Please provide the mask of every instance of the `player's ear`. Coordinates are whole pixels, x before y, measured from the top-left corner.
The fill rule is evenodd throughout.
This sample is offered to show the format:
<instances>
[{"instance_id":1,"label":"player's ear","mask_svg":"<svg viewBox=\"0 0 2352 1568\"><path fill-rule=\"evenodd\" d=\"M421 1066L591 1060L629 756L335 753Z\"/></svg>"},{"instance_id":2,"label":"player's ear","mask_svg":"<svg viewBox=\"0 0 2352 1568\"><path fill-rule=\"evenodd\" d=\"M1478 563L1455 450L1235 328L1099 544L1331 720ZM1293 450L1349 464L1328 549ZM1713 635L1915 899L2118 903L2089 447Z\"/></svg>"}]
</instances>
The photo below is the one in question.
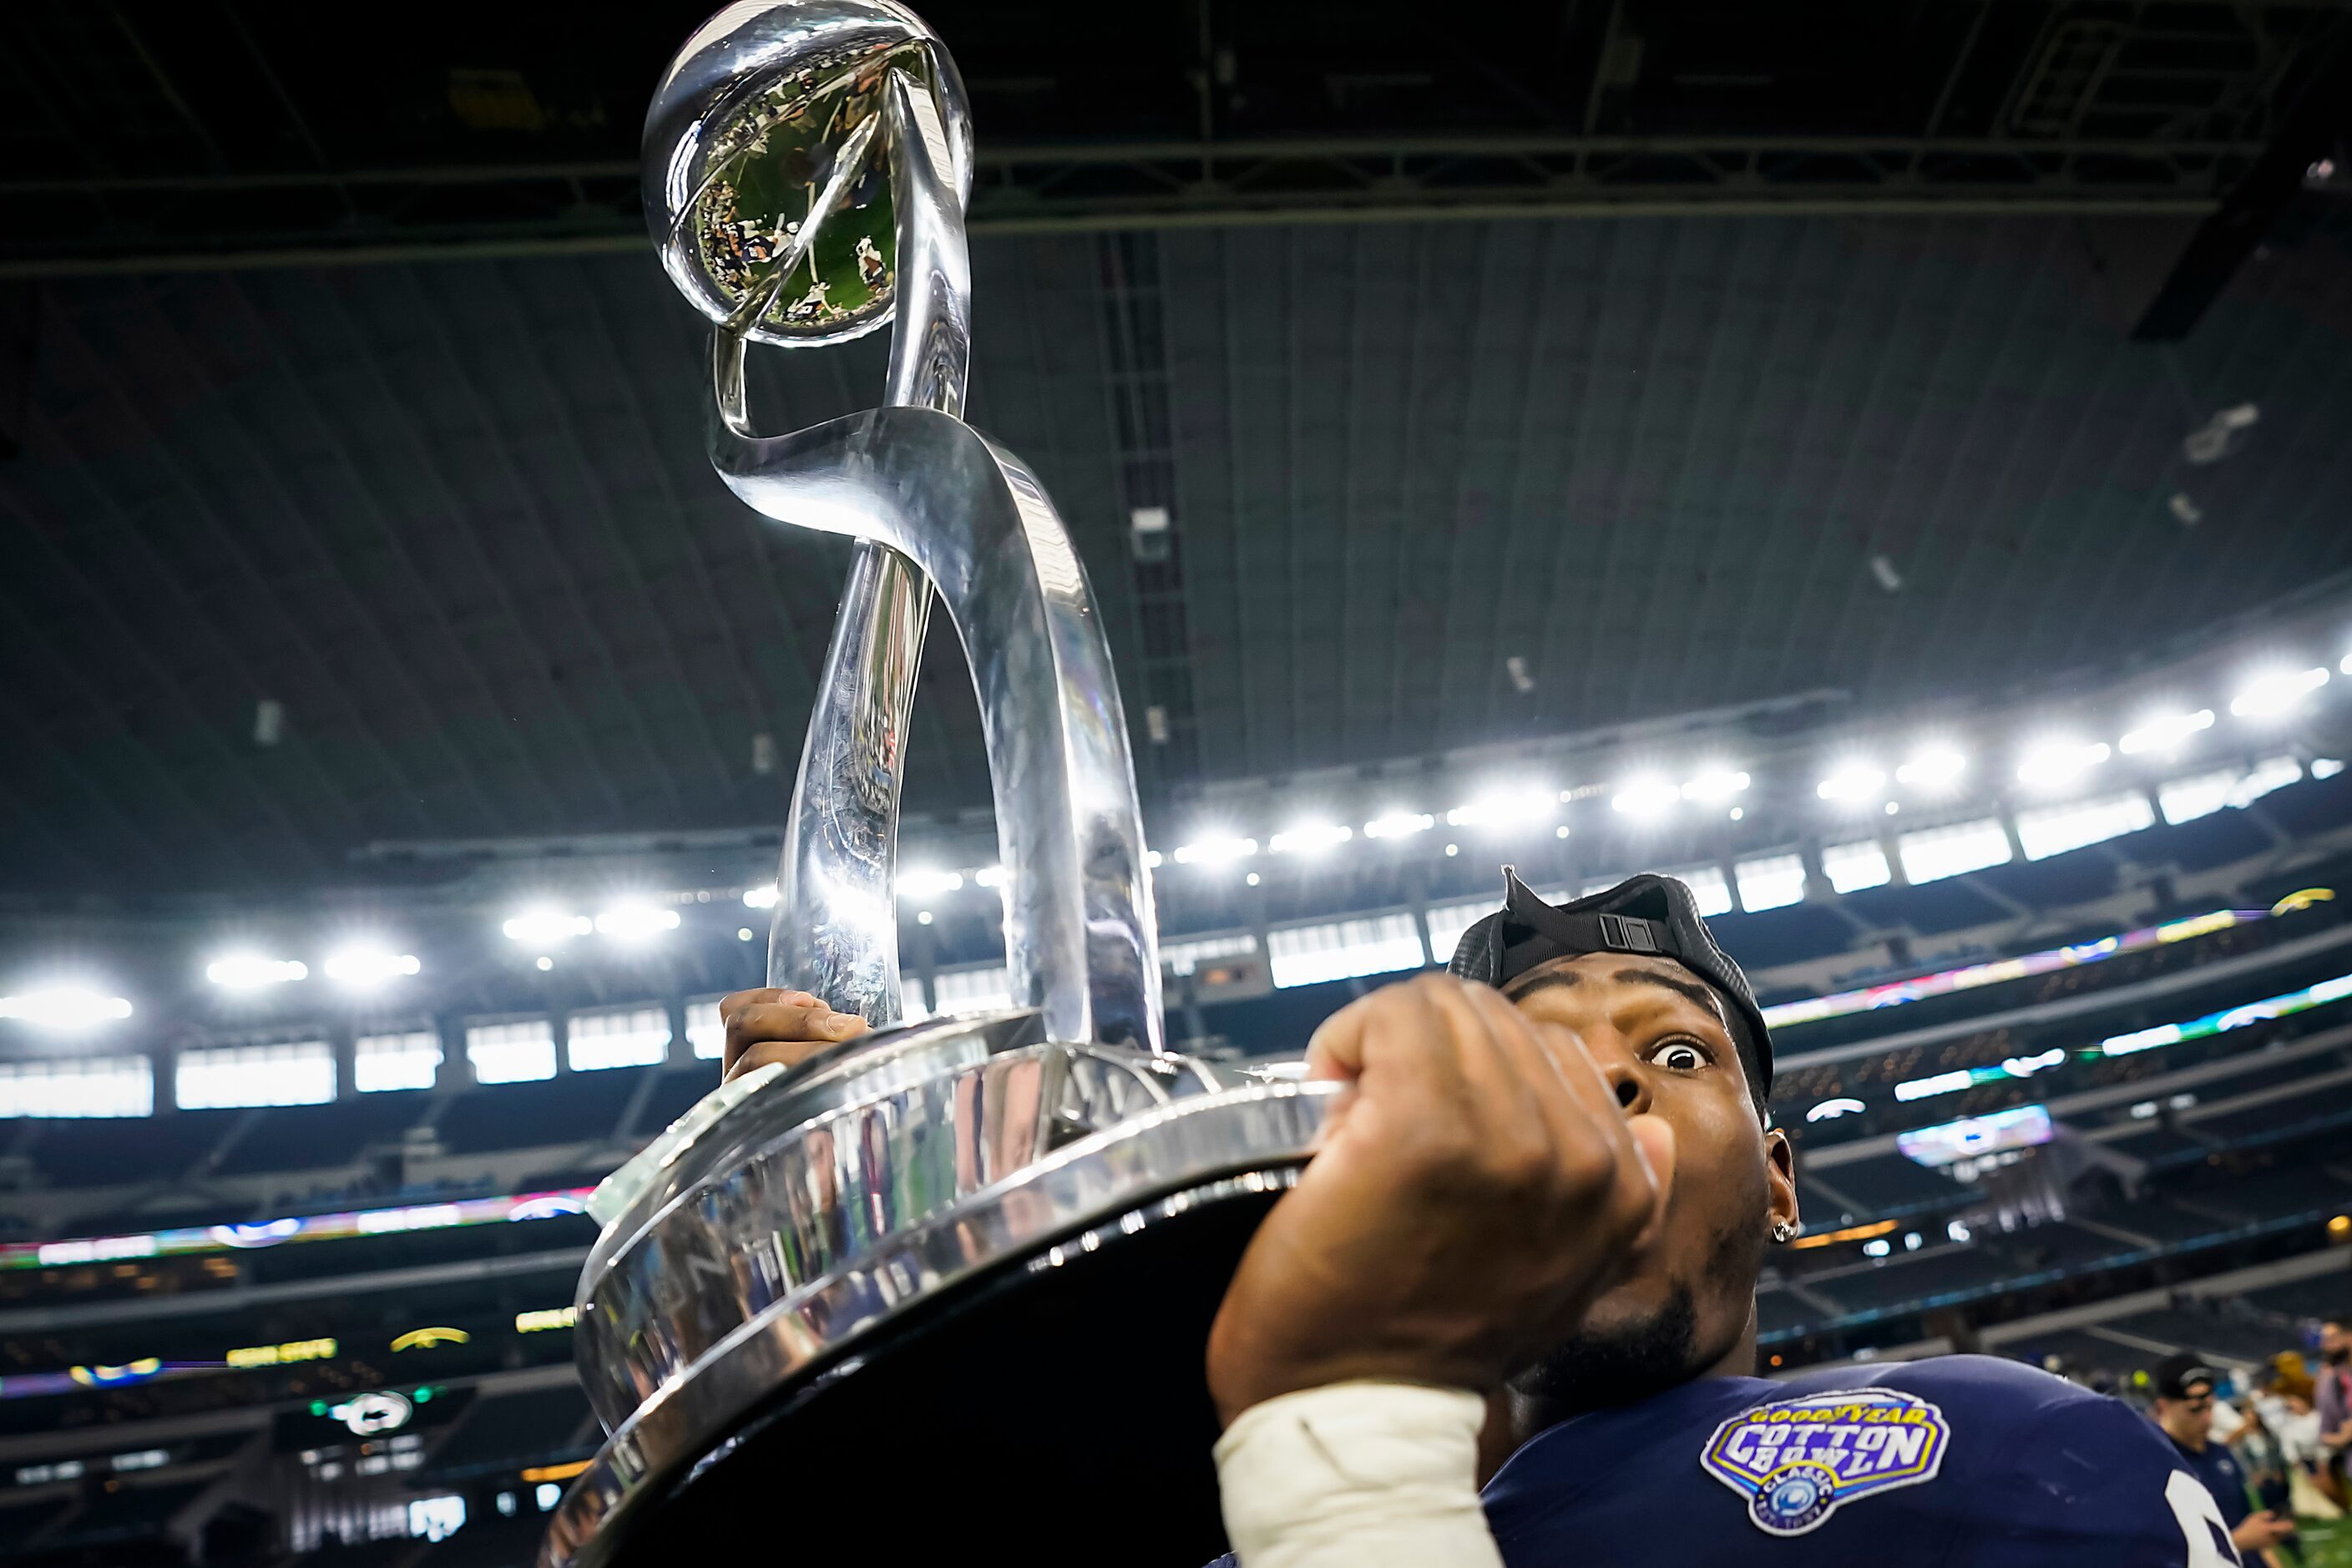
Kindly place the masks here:
<instances>
[{"instance_id":1,"label":"player's ear","mask_svg":"<svg viewBox=\"0 0 2352 1568\"><path fill-rule=\"evenodd\" d=\"M1794 1238L1802 1226L1795 1181L1793 1147L1783 1130L1769 1127L1763 1135L1768 1194L1767 1226L1774 1240L1782 1243Z\"/></svg>"}]
</instances>

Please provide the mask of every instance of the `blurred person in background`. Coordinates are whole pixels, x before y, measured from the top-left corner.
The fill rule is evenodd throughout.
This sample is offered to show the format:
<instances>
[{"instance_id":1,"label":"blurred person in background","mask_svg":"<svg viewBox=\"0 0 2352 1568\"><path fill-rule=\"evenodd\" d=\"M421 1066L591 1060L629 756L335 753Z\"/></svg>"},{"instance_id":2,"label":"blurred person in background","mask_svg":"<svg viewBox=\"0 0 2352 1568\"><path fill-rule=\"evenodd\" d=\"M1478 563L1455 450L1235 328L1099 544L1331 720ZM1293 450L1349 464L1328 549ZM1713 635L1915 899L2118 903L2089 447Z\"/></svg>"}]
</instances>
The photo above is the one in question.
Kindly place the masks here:
<instances>
[{"instance_id":1,"label":"blurred person in background","mask_svg":"<svg viewBox=\"0 0 2352 1568\"><path fill-rule=\"evenodd\" d=\"M2249 1495L2246 1477L2228 1447L2211 1438L2218 1374L2190 1352L2181 1352L2167 1359L2150 1371L2154 1420L2213 1497L2234 1545L2246 1558L2277 1562L2271 1550L2293 1540L2294 1521L2267 1508L2256 1510Z\"/></svg>"},{"instance_id":2,"label":"blurred person in background","mask_svg":"<svg viewBox=\"0 0 2352 1568\"><path fill-rule=\"evenodd\" d=\"M2293 1513L2334 1518L2339 1511L2318 1482L2323 1456L2318 1415L2312 1403L2310 1379L2291 1377L2283 1366L2291 1357L2277 1357L2252 1399L2253 1408L2276 1445L2290 1482ZM2292 1358L2299 1370L2299 1358Z\"/></svg>"},{"instance_id":3,"label":"blurred person in background","mask_svg":"<svg viewBox=\"0 0 2352 1568\"><path fill-rule=\"evenodd\" d=\"M2341 1322L2330 1321L2321 1325L2319 1342L2321 1363L2315 1375L2314 1404L2317 1417L2322 1455L2319 1469L2320 1484L2331 1500L2340 1508L2352 1506L2352 1497L2347 1497L2347 1454L2352 1447L2352 1338Z\"/></svg>"}]
</instances>

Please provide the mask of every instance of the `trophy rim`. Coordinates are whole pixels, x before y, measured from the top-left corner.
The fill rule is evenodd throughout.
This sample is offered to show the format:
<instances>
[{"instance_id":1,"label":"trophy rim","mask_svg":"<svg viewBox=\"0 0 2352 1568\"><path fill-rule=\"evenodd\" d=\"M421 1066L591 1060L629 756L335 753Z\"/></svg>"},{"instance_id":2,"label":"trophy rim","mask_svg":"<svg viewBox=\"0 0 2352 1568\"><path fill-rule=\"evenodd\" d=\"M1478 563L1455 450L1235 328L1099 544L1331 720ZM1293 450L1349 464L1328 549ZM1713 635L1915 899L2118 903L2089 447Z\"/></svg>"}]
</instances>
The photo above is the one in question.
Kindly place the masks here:
<instances>
[{"instance_id":1,"label":"trophy rim","mask_svg":"<svg viewBox=\"0 0 2352 1568\"><path fill-rule=\"evenodd\" d=\"M688 253L680 230L690 218L709 154L707 132L725 121L820 36L887 37L892 47L919 50L929 67L929 86L946 126L958 199L968 204L976 172L969 91L943 41L923 18L896 0L757 0L714 12L682 45L657 78L641 133L641 194L651 239L665 276L700 315L723 328L740 302L729 300ZM748 342L791 349L832 347L870 335L896 321L899 304L895 295L887 308L834 327L785 332L755 320L740 330ZM688 75L688 66L728 50L736 55L730 70ZM684 168L676 167L681 149L687 152Z\"/></svg>"},{"instance_id":2,"label":"trophy rim","mask_svg":"<svg viewBox=\"0 0 2352 1568\"><path fill-rule=\"evenodd\" d=\"M931 1221L979 1202L1006 1176L1052 1156L1031 1142L1072 1111L1056 1097L1088 1081L1108 1099L1063 1147L1124 1124L1174 1098L1205 1098L1236 1086L1200 1064L1184 1062L1116 1047L1065 1044L1043 1038L1028 1013L988 1016L850 1069L801 1094L781 1082L759 1093L760 1106L737 1113L700 1156L650 1189L629 1234L602 1236L574 1296L580 1320L574 1355L592 1405L608 1427L615 1427L776 1300L806 1292ZM908 1117L943 1112L970 1090L996 1104L1025 1064L1038 1074L1027 1086L1039 1125L1006 1144L984 1131L993 1116L968 1122L955 1142L974 1161L1001 1173L889 1221L887 1232L832 1258L770 1300L747 1300L725 1284L696 1293L692 1310L657 1282L743 1253L767 1259L772 1224L798 1225L773 1207L782 1194L768 1168L802 1159L814 1139L863 1141ZM856 1214L897 1210L910 1195L865 1172L845 1202ZM827 1241L811 1234L800 1245L830 1250ZM764 1278L772 1263L750 1265ZM730 1281L738 1264L719 1270Z\"/></svg>"},{"instance_id":3,"label":"trophy rim","mask_svg":"<svg viewBox=\"0 0 2352 1568\"><path fill-rule=\"evenodd\" d=\"M1202 1205L1293 1186L1343 1085L1331 1082L1261 1082L1175 1100L1108 1127L1041 1159L766 1308L740 1326L615 1427L557 1507L539 1556L541 1568L594 1568L609 1556L612 1533L693 1463L723 1448L735 1424L856 1352L919 1306L929 1307L1009 1268L1050 1268ZM892 1303L882 1311L853 1316L842 1309L878 1292Z\"/></svg>"},{"instance_id":4,"label":"trophy rim","mask_svg":"<svg viewBox=\"0 0 2352 1568\"><path fill-rule=\"evenodd\" d=\"M651 1167L604 1223L583 1268L574 1305L583 1306L625 1254L658 1226L664 1216L769 1142L787 1135L812 1120L848 1109L925 1079L974 1066L995 1054L1048 1042L1037 1008L1017 1008L976 1015L943 1016L900 1024L826 1048L756 1086L675 1142L665 1133L605 1180L609 1184L642 1163Z\"/></svg>"}]
</instances>

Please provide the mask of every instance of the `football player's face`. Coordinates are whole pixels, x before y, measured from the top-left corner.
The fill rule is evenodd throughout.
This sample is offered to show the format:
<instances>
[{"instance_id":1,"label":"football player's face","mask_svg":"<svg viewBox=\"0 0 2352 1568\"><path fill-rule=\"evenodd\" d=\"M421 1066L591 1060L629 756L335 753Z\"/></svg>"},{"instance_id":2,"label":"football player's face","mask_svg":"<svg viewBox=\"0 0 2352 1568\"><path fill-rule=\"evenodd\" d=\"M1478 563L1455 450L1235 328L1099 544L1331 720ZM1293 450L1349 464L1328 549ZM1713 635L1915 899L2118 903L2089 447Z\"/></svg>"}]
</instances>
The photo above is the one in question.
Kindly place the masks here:
<instances>
[{"instance_id":1,"label":"football player's face","mask_svg":"<svg viewBox=\"0 0 2352 1568\"><path fill-rule=\"evenodd\" d=\"M1616 1336L1633 1331L1687 1300L1694 1314L1691 1373L1712 1366L1737 1347L1750 1327L1756 1279L1773 1224L1798 1218L1791 1155L1783 1133L1761 1127L1725 1013L1717 994L1672 960L1611 953L1553 961L1509 983L1505 993L1528 1017L1574 1029L1628 1114L1649 1112L1667 1120L1676 1133L1675 1169L1663 1230L1634 1274L1601 1298L1587 1316L1584 1333Z\"/></svg>"}]
</instances>

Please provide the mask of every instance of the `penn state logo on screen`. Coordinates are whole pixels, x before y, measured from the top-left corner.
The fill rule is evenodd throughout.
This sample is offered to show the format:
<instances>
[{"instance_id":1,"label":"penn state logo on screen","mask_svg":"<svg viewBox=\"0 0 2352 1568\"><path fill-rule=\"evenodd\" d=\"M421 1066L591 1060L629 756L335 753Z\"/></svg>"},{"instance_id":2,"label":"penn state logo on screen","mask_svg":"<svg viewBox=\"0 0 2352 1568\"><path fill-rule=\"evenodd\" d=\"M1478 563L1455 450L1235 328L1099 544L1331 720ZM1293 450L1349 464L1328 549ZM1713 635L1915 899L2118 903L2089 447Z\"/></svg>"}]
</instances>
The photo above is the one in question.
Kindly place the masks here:
<instances>
[{"instance_id":1,"label":"penn state logo on screen","mask_svg":"<svg viewBox=\"0 0 2352 1568\"><path fill-rule=\"evenodd\" d=\"M1949 1427L1939 1407L1925 1400L1893 1389L1867 1388L1769 1402L1742 1412L1720 1424L1700 1456L1702 1468L1747 1500L1749 1521L1769 1534L1792 1537L1814 1531L1839 1510L1886 1491L1935 1479L1948 1446Z\"/></svg>"}]
</instances>

